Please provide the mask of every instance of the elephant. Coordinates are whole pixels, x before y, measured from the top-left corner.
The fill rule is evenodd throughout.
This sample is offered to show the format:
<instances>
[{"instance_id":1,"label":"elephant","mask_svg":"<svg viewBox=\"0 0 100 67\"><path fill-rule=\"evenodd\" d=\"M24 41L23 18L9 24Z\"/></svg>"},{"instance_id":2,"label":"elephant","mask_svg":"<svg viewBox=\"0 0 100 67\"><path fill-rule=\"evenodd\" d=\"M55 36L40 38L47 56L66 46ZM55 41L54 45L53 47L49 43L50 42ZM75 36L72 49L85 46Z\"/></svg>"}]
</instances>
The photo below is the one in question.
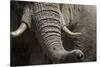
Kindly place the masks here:
<instances>
[{"instance_id":1,"label":"elephant","mask_svg":"<svg viewBox=\"0 0 100 67\"><path fill-rule=\"evenodd\" d=\"M89 7L74 5L67 5L54 3L34 2L27 2L29 3L24 3L24 6L21 7L24 8L22 11L23 12L21 16L20 17L20 21L21 19L19 26L17 30L11 32L11 36L12 38L16 38L24 33L26 29L30 30L31 32L28 31L29 34L30 32L33 37L32 39L36 38L39 43L38 42L40 48L38 49L41 49L46 57L52 62L50 63L63 63L76 62L87 61L91 61L96 60L95 56L96 50L95 42L94 42L96 38L95 35L96 27L95 22L97 21L93 20L92 21L90 16L90 19L88 15L85 14L87 13L89 14L95 19L95 11L89 13L88 9L87 8L91 9L90 5ZM94 49L89 50L89 47L94 48ZM37 44L33 44L32 48L33 47ZM66 46L70 46L72 48L70 48ZM90 45L91 43L90 42L94 43L91 45ZM94 13L94 15L93 15L90 13ZM88 17L87 18L84 19L84 17ZM88 20L88 24L87 22L86 19ZM91 38L94 38L93 41ZM91 51L94 51L92 54ZM69 38L69 42L67 41ZM90 23L92 24L90 25L89 25ZM93 34L90 33L93 32ZM93 36L93 37L90 36L94 35ZM62 39L65 38L65 40ZM87 38L87 40L84 39ZM89 30L89 35L88 33ZM61 36L64 35L63 37ZM94 22L92 23L90 22ZM94 28L93 26L94 24ZM89 36L90 38L88 38ZM86 40L86 44L85 42ZM89 40L89 44L88 42ZM27 31L26 32L27 34ZM77 33L74 33L75 32Z\"/></svg>"}]
</instances>

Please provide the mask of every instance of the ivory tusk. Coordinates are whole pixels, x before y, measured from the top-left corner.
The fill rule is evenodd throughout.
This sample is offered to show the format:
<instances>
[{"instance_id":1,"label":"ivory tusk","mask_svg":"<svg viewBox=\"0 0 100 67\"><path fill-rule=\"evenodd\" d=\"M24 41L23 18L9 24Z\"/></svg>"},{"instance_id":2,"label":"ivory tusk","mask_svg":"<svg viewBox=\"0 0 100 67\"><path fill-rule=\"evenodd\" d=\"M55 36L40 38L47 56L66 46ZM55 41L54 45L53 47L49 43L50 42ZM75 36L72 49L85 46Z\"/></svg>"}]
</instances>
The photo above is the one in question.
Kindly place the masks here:
<instances>
[{"instance_id":1,"label":"ivory tusk","mask_svg":"<svg viewBox=\"0 0 100 67\"><path fill-rule=\"evenodd\" d=\"M22 22L17 30L11 32L10 34L12 37L16 37L20 35L26 30L27 26L26 24Z\"/></svg>"},{"instance_id":2,"label":"ivory tusk","mask_svg":"<svg viewBox=\"0 0 100 67\"><path fill-rule=\"evenodd\" d=\"M76 33L72 32L65 26L63 28L63 32L64 30L68 36L72 37L76 37L82 34L80 32Z\"/></svg>"}]
</instances>

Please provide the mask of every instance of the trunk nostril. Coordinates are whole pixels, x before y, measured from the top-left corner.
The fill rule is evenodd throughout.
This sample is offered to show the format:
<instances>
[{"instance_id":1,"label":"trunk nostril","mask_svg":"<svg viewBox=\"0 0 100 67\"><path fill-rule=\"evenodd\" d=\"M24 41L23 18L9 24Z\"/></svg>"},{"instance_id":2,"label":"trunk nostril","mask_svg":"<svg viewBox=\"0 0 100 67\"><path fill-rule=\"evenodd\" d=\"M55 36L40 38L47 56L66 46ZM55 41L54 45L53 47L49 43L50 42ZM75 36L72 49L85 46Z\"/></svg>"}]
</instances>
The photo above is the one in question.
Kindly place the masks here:
<instances>
[{"instance_id":1,"label":"trunk nostril","mask_svg":"<svg viewBox=\"0 0 100 67\"><path fill-rule=\"evenodd\" d=\"M83 59L84 55L82 53L81 55L76 58L80 59Z\"/></svg>"}]
</instances>

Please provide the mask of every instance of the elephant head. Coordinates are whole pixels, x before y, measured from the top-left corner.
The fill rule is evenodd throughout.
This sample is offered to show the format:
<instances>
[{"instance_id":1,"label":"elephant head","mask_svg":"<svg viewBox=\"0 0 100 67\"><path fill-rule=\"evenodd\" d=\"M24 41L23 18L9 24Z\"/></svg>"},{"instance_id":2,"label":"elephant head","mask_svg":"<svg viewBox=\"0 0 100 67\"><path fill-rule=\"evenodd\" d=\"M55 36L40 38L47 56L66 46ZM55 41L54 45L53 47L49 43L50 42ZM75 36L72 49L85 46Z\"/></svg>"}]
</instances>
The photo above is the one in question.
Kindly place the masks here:
<instances>
[{"instance_id":1,"label":"elephant head","mask_svg":"<svg viewBox=\"0 0 100 67\"><path fill-rule=\"evenodd\" d=\"M25 6L23 11L22 20L21 18L21 23L18 29L12 32L11 31L11 36L14 37L16 37L22 34L28 27L33 31L34 31L38 40L40 44L43 49L44 53L51 59L53 63L68 62L76 62L81 61L81 60L83 57L83 53L82 51L78 49L74 49L70 51L64 49L63 44L63 42L61 38L61 29L65 31L67 36L74 37L76 37L82 34L80 33L74 33L72 32L67 28L61 12L59 6L59 4L51 3L43 3L33 2L35 3L30 3Z\"/></svg>"}]
</instances>

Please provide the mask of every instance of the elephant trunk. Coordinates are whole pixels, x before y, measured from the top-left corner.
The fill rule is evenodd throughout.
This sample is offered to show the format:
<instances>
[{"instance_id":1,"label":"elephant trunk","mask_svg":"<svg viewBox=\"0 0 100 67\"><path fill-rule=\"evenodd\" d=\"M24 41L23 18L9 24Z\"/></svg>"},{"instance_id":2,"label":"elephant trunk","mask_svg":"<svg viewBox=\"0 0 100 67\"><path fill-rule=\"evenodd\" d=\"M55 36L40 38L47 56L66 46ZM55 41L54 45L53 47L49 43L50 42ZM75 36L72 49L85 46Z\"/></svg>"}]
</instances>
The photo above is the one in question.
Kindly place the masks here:
<instances>
[{"instance_id":1,"label":"elephant trunk","mask_svg":"<svg viewBox=\"0 0 100 67\"><path fill-rule=\"evenodd\" d=\"M61 17L59 11L61 11L57 8L59 8L58 4L41 3L35 3L34 6L35 4L34 11L34 16L33 14L34 18L33 18L35 21L35 25L33 26L37 26L34 28L36 28L36 32L35 30L38 39L40 43L43 48L45 53L51 58L51 61L52 59L54 63L59 62L67 62L69 57L73 58L72 57L76 59L77 57L81 57L83 55L81 51L79 50L67 51L63 48L61 36Z\"/></svg>"}]
</instances>

